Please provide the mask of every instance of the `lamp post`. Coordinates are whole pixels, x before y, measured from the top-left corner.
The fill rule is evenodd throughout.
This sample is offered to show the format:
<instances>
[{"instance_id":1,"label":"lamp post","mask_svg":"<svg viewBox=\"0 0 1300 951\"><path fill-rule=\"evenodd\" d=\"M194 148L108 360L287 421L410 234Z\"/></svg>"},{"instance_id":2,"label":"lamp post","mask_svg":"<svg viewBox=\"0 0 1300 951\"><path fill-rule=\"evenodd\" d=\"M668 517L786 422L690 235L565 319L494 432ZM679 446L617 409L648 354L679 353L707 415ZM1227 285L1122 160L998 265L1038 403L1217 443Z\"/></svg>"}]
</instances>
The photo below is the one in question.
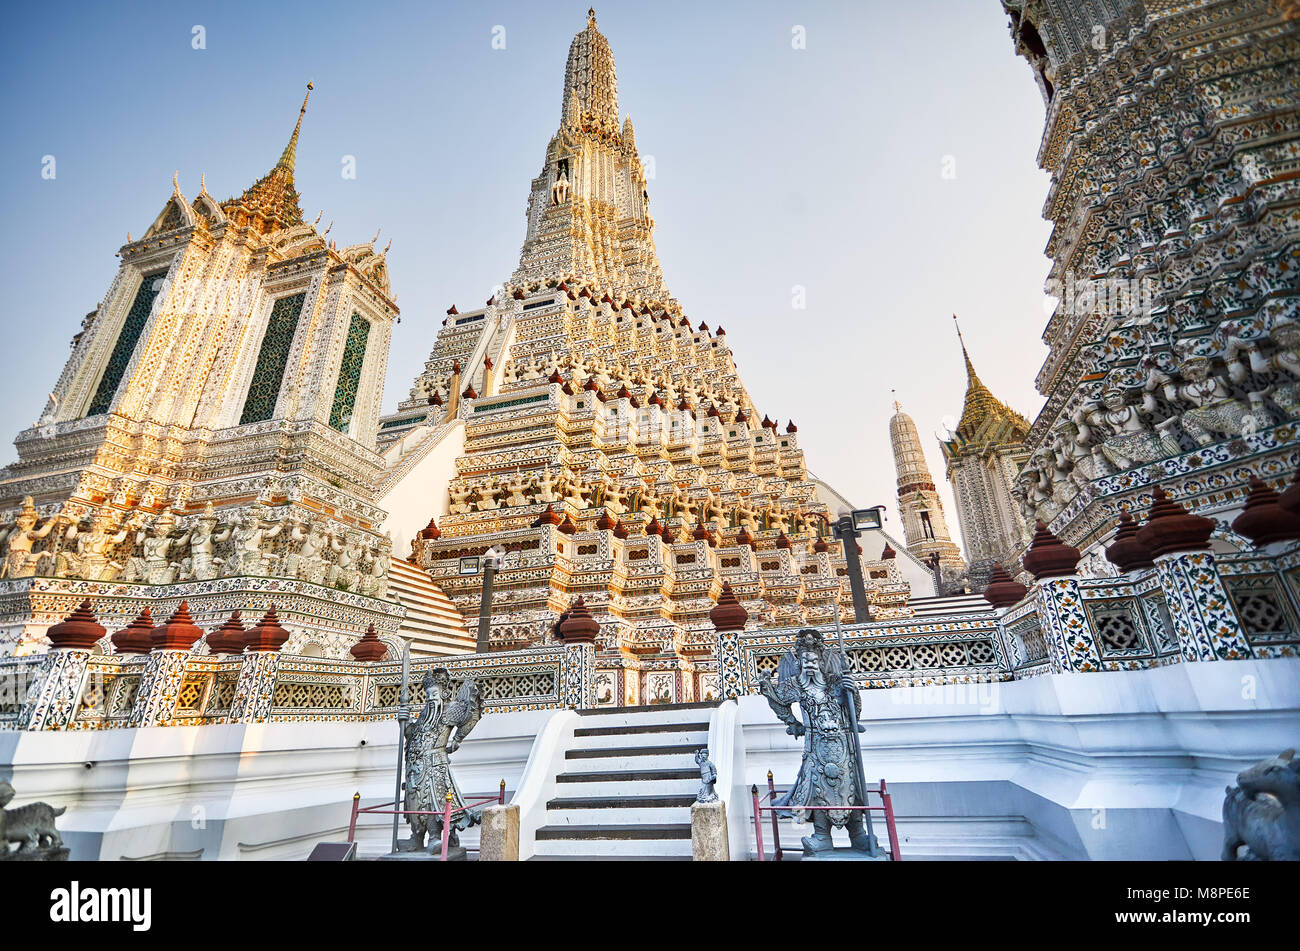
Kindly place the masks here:
<instances>
[{"instance_id":1,"label":"lamp post","mask_svg":"<svg viewBox=\"0 0 1300 951\"><path fill-rule=\"evenodd\" d=\"M410 718L409 701L410 703L409 680L411 641L404 638L401 660L401 675L397 715L398 729L396 782L394 802L394 810L392 832L392 851L395 855L398 850L399 813L402 808L402 791L405 747L405 728Z\"/></svg>"},{"instance_id":2,"label":"lamp post","mask_svg":"<svg viewBox=\"0 0 1300 951\"><path fill-rule=\"evenodd\" d=\"M856 623L864 623L870 620L870 613L867 601L857 543L857 538L862 531L882 528L884 506L875 506L869 509L846 511L831 525L833 537L841 540L849 576Z\"/></svg>"},{"instance_id":3,"label":"lamp post","mask_svg":"<svg viewBox=\"0 0 1300 951\"><path fill-rule=\"evenodd\" d=\"M482 556L481 563L483 574L482 596L478 623L476 645L476 653L486 653L490 651L491 604L493 588L493 578L503 562L505 552L498 546L493 546ZM474 558L462 558L460 570L460 574L475 574L479 567L480 559Z\"/></svg>"}]
</instances>

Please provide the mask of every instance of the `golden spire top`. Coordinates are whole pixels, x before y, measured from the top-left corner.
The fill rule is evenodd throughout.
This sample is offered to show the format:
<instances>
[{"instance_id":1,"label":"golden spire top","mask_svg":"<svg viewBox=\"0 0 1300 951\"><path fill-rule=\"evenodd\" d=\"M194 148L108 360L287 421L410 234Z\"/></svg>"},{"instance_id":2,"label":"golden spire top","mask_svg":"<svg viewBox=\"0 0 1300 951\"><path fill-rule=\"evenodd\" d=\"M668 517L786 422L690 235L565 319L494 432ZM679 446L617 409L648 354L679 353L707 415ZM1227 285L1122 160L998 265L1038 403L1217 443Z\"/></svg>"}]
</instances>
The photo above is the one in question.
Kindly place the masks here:
<instances>
[{"instance_id":1,"label":"golden spire top","mask_svg":"<svg viewBox=\"0 0 1300 951\"><path fill-rule=\"evenodd\" d=\"M979 384L979 380L974 369L968 353L956 314L953 314L953 319L963 356L968 376L968 381L975 384Z\"/></svg>"},{"instance_id":2,"label":"golden spire top","mask_svg":"<svg viewBox=\"0 0 1300 951\"><path fill-rule=\"evenodd\" d=\"M296 149L300 132L302 120L306 110L309 97L314 87L313 82L309 81L296 125L288 143L275 167L286 170L292 178L296 160Z\"/></svg>"},{"instance_id":3,"label":"golden spire top","mask_svg":"<svg viewBox=\"0 0 1300 951\"><path fill-rule=\"evenodd\" d=\"M598 31L593 8L589 13L586 28L577 33L571 43L565 72L564 91L566 108L570 90L576 90L582 114L617 133L619 124L616 71L613 54L607 38Z\"/></svg>"},{"instance_id":4,"label":"golden spire top","mask_svg":"<svg viewBox=\"0 0 1300 951\"><path fill-rule=\"evenodd\" d=\"M238 227L252 225L263 231L302 224L303 216L294 182L296 151L302 121L313 84L308 81L306 94L293 132L278 162L268 173L250 186L238 197L223 203L222 208ZM263 226L270 223L269 229Z\"/></svg>"},{"instance_id":5,"label":"golden spire top","mask_svg":"<svg viewBox=\"0 0 1300 951\"><path fill-rule=\"evenodd\" d=\"M965 344L958 320L954 313L953 318L963 355L968 381L962 415L953 438L953 442L973 439L981 430L997 431L1020 440L1029 429L1029 423L1019 414L997 399L977 375Z\"/></svg>"}]
</instances>

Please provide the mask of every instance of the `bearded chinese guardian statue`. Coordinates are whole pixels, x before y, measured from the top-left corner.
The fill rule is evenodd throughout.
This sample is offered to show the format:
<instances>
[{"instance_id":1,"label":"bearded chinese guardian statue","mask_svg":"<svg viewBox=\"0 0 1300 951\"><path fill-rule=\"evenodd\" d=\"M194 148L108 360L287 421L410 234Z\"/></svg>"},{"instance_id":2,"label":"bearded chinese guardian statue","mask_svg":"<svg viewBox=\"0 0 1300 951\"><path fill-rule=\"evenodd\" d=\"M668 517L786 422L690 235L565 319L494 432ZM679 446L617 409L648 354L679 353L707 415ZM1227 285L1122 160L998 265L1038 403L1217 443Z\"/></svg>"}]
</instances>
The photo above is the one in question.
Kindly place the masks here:
<instances>
[{"instance_id":1,"label":"bearded chinese guardian statue","mask_svg":"<svg viewBox=\"0 0 1300 951\"><path fill-rule=\"evenodd\" d=\"M845 669L842 655L828 648L819 632L808 628L800 632L794 649L782 658L775 679L760 679L760 691L777 717L787 725L787 733L804 739L804 754L795 786L774 804L784 808L780 815L802 821L811 820L815 834L802 839L805 857L833 850L832 828L847 829L853 851L872 857L880 855L879 846L864 828L864 811L837 807L864 806L864 793L859 787L859 774L854 733L866 730L850 712L848 699L851 694L854 711L860 709L858 691ZM801 716L796 716L791 709L797 702Z\"/></svg>"},{"instance_id":2,"label":"bearded chinese guardian statue","mask_svg":"<svg viewBox=\"0 0 1300 951\"><path fill-rule=\"evenodd\" d=\"M463 681L453 698L450 676L445 668L434 668L424 677L425 703L418 717L406 727L405 769L406 773L405 809L441 813L450 792L454 811L463 809L465 802L451 772L449 756L456 751L482 716L482 698L477 683L471 679ZM440 815L417 815L407 816L412 836L404 842L400 850L414 852L424 849L426 833L430 835L429 852L435 852L441 849L442 819ZM453 813L448 839L449 850L459 848L458 832L477 822L478 816L466 810Z\"/></svg>"}]
</instances>

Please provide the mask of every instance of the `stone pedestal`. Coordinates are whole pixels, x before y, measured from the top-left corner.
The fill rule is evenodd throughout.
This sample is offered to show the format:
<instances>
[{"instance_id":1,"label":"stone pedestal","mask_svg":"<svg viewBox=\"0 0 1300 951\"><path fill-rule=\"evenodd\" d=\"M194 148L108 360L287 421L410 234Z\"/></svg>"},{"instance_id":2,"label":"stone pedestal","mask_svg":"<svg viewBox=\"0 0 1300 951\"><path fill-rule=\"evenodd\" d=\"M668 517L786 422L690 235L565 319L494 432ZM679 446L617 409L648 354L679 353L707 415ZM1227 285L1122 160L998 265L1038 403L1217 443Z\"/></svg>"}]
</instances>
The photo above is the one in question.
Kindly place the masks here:
<instances>
[{"instance_id":1,"label":"stone pedestal","mask_svg":"<svg viewBox=\"0 0 1300 951\"><path fill-rule=\"evenodd\" d=\"M411 852L399 852L386 854L378 857L378 861L433 862L441 861L441 847L440 843L433 853L426 850ZM462 846L449 846L447 852L447 861L468 861L468 851Z\"/></svg>"},{"instance_id":2,"label":"stone pedestal","mask_svg":"<svg viewBox=\"0 0 1300 951\"><path fill-rule=\"evenodd\" d=\"M725 804L719 800L714 802L693 804L691 808L692 848L694 861L730 861Z\"/></svg>"},{"instance_id":3,"label":"stone pedestal","mask_svg":"<svg viewBox=\"0 0 1300 951\"><path fill-rule=\"evenodd\" d=\"M135 702L128 723L132 727L149 727L169 724L174 715L189 655L189 650L154 650L148 655Z\"/></svg>"},{"instance_id":4,"label":"stone pedestal","mask_svg":"<svg viewBox=\"0 0 1300 951\"><path fill-rule=\"evenodd\" d=\"M48 652L39 662L39 668L34 672L33 689L21 710L17 726L22 730L65 730L75 717L83 683L85 679L90 650L59 649Z\"/></svg>"},{"instance_id":5,"label":"stone pedestal","mask_svg":"<svg viewBox=\"0 0 1300 951\"><path fill-rule=\"evenodd\" d=\"M1053 673L1088 672L1101 670L1101 658L1096 636L1089 622L1077 578L1070 576L1038 581L1034 584L1035 603L1041 622L1043 635Z\"/></svg>"},{"instance_id":6,"label":"stone pedestal","mask_svg":"<svg viewBox=\"0 0 1300 951\"><path fill-rule=\"evenodd\" d=\"M1161 555L1155 559L1164 593L1183 659L1189 661L1235 660L1253 657L1253 652L1226 590L1213 553L1208 550Z\"/></svg>"},{"instance_id":7,"label":"stone pedestal","mask_svg":"<svg viewBox=\"0 0 1300 951\"><path fill-rule=\"evenodd\" d=\"M245 654L230 711L229 722L259 723L269 718L280 657L279 652L267 651L258 651Z\"/></svg>"},{"instance_id":8,"label":"stone pedestal","mask_svg":"<svg viewBox=\"0 0 1300 951\"><path fill-rule=\"evenodd\" d=\"M519 843L520 809L518 805L493 805L483 808L480 836L479 861L519 861Z\"/></svg>"},{"instance_id":9,"label":"stone pedestal","mask_svg":"<svg viewBox=\"0 0 1300 951\"><path fill-rule=\"evenodd\" d=\"M565 642L565 662L564 683L562 688L563 704L570 709L589 709L595 707L595 692L596 660L594 644L589 642Z\"/></svg>"},{"instance_id":10,"label":"stone pedestal","mask_svg":"<svg viewBox=\"0 0 1300 951\"><path fill-rule=\"evenodd\" d=\"M31 850L0 852L0 862L10 861L15 862L41 862L68 861L70 850L63 846L49 846Z\"/></svg>"},{"instance_id":11,"label":"stone pedestal","mask_svg":"<svg viewBox=\"0 0 1300 951\"><path fill-rule=\"evenodd\" d=\"M843 861L889 861L889 855L882 850L872 854L855 849L842 847L838 847L828 850L811 854L804 852L796 852L789 856L799 861L808 862Z\"/></svg>"}]
</instances>

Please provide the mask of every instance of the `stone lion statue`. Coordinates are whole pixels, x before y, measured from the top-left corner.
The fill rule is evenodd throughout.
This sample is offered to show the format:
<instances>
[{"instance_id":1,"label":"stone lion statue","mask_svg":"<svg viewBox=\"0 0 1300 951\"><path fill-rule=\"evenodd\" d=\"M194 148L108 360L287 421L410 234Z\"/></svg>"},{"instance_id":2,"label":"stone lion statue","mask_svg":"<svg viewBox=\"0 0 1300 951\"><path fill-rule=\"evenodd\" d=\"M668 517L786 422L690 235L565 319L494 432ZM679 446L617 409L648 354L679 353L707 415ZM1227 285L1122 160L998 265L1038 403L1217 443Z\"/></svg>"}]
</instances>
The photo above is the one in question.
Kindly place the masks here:
<instances>
[{"instance_id":1,"label":"stone lion statue","mask_svg":"<svg viewBox=\"0 0 1300 951\"><path fill-rule=\"evenodd\" d=\"M1295 758L1295 749L1288 749L1276 757L1264 760L1241 772L1237 778L1238 786L1227 786L1223 808L1224 844L1221 860L1300 861L1300 759Z\"/></svg>"},{"instance_id":2,"label":"stone lion statue","mask_svg":"<svg viewBox=\"0 0 1300 951\"><path fill-rule=\"evenodd\" d=\"M3 808L15 797L15 789L8 782L0 781L0 847L0 862L12 855L36 853L48 849L61 849L63 845L61 837L55 826L55 819L66 811L65 807L55 808L44 802L32 803L12 810ZM17 842L17 849L11 852L8 846Z\"/></svg>"}]
</instances>

